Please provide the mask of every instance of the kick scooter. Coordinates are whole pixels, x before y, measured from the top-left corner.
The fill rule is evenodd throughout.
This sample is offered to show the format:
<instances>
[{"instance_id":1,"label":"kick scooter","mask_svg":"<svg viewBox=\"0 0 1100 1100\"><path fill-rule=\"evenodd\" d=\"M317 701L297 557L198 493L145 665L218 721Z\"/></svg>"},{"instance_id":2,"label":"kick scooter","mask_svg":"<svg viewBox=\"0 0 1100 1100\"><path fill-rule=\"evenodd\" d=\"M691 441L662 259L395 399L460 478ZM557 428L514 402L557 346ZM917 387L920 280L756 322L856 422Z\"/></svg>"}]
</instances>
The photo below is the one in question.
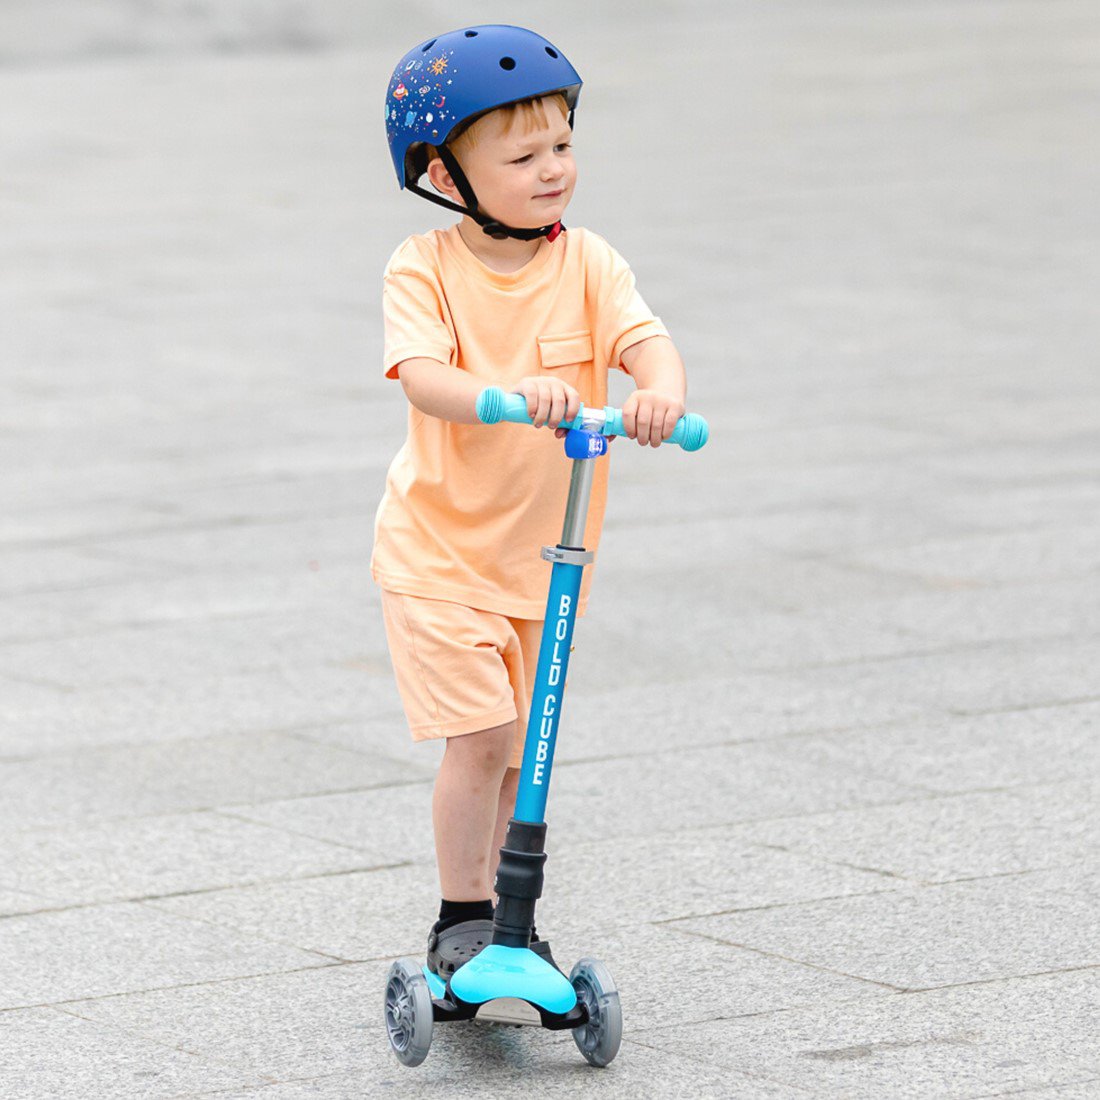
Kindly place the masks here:
<instances>
[{"instance_id":1,"label":"kick scooter","mask_svg":"<svg viewBox=\"0 0 1100 1100\"><path fill-rule=\"evenodd\" d=\"M582 546L594 470L592 460L607 452L608 437L623 434L621 410L582 408L575 420L563 422L566 454L574 461L561 543L542 549L542 557L552 563L550 586L514 814L509 822L494 886L497 897L490 944L454 971L446 982L414 958L400 958L390 967L384 997L385 1020L390 1044L397 1058L408 1067L421 1064L429 1053L434 1023L492 1017L493 1003L516 998L537 1012L542 1028L571 1031L581 1054L594 1066L607 1066L618 1052L623 1027L617 986L601 961L586 956L576 963L568 977L529 947L536 902L542 891L546 833L545 808L583 569L595 557ZM525 397L490 386L477 397L477 414L482 423L531 423ZM680 419L669 441L690 452L701 448L708 439L707 423L691 413Z\"/></svg>"}]
</instances>

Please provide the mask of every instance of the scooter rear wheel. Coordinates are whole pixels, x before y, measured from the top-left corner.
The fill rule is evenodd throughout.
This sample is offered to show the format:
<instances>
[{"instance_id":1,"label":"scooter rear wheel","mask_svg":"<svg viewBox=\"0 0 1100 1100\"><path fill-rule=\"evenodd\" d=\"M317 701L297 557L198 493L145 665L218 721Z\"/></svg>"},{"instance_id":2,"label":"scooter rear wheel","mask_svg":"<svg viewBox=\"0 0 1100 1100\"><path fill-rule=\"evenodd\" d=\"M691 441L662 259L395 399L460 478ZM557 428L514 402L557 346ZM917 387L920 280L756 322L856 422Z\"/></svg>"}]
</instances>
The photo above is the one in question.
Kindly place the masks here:
<instances>
[{"instance_id":1,"label":"scooter rear wheel","mask_svg":"<svg viewBox=\"0 0 1100 1100\"><path fill-rule=\"evenodd\" d=\"M588 1062L596 1067L605 1067L614 1059L620 1047L622 1034L622 1017L620 1000L616 985L605 965L600 961L590 958L581 958L572 969L570 979L579 1001L583 1002L589 1014L588 1022L572 1031L577 1047Z\"/></svg>"},{"instance_id":2,"label":"scooter rear wheel","mask_svg":"<svg viewBox=\"0 0 1100 1100\"><path fill-rule=\"evenodd\" d=\"M390 1044L398 1060L408 1067L421 1064L428 1055L433 1033L433 1009L430 988L418 962L410 958L402 958L393 963L388 975L384 1000L385 1021Z\"/></svg>"}]
</instances>

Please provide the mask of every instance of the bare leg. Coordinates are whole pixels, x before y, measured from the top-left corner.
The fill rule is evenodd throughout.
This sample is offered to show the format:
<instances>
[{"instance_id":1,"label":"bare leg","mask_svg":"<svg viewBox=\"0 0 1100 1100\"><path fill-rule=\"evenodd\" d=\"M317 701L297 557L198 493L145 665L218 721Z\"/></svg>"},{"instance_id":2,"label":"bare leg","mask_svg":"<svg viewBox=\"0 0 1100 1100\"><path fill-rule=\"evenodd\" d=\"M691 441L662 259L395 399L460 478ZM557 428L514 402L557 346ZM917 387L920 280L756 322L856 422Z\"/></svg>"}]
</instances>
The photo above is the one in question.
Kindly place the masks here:
<instances>
[{"instance_id":1,"label":"bare leg","mask_svg":"<svg viewBox=\"0 0 1100 1100\"><path fill-rule=\"evenodd\" d=\"M501 783L495 828L493 834L493 841L489 856L490 882L494 882L499 861L499 852L504 843L508 822L514 812L520 768L508 768Z\"/></svg>"},{"instance_id":2,"label":"bare leg","mask_svg":"<svg viewBox=\"0 0 1100 1100\"><path fill-rule=\"evenodd\" d=\"M433 816L437 859L442 897L454 901L475 901L493 897L489 853L499 806L501 786L510 756L516 723L511 722L501 726L448 739L433 791Z\"/></svg>"}]
</instances>

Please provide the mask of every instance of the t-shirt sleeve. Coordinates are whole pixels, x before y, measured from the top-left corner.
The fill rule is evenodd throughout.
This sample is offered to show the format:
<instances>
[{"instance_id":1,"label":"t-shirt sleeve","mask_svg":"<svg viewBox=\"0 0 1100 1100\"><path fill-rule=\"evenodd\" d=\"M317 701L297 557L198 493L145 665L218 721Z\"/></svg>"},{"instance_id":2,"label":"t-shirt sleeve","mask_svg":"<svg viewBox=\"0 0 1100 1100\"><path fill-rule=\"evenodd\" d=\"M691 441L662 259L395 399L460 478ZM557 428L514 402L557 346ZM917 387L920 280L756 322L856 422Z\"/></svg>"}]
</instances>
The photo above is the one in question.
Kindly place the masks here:
<instances>
[{"instance_id":1,"label":"t-shirt sleeve","mask_svg":"<svg viewBox=\"0 0 1100 1100\"><path fill-rule=\"evenodd\" d=\"M403 360L416 357L426 357L449 365L453 358L454 340L444 318L444 307L437 287L431 279L411 268L391 265L386 270L383 281L384 361L385 377L392 379L399 377L397 367Z\"/></svg>"},{"instance_id":2,"label":"t-shirt sleeve","mask_svg":"<svg viewBox=\"0 0 1100 1100\"><path fill-rule=\"evenodd\" d=\"M648 307L638 291L633 273L623 257L598 234L588 233L591 249L590 272L594 277L596 328L596 353L599 361L611 367L625 370L621 362L622 353L634 344L654 336L668 336L667 329Z\"/></svg>"}]
</instances>

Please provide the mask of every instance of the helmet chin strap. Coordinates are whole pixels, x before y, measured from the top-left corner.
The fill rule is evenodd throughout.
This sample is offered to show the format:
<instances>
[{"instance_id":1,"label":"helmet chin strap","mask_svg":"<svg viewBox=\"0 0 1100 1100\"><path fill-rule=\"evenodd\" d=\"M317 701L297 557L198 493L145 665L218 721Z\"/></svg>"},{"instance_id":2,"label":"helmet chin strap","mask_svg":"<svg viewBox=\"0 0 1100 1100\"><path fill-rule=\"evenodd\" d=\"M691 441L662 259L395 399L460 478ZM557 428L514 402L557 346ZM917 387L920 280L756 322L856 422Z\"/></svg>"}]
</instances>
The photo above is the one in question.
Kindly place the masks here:
<instances>
[{"instance_id":1,"label":"helmet chin strap","mask_svg":"<svg viewBox=\"0 0 1100 1100\"><path fill-rule=\"evenodd\" d=\"M530 241L544 236L552 242L565 228L560 221L535 229L524 229L507 226L482 212L475 194L468 180L450 149L443 143L437 147L442 161L466 204L461 206L423 188L412 182L407 182L408 189L436 204L470 217L482 227L484 233L494 239L501 240L508 238Z\"/></svg>"}]
</instances>

